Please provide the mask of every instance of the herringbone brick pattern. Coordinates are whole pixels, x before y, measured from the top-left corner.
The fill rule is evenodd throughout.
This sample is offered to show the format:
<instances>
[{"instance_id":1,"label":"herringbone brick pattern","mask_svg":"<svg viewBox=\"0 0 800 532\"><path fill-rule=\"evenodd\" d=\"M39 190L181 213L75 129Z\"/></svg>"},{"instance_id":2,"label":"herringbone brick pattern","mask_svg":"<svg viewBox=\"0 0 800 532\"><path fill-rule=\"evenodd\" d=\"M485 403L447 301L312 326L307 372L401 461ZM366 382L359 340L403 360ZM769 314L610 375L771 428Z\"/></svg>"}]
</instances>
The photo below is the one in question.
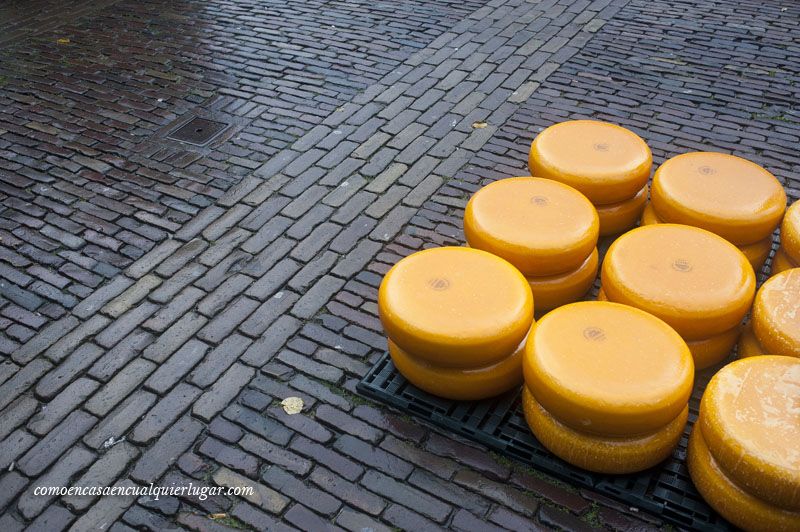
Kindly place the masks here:
<instances>
[{"instance_id":1,"label":"herringbone brick pattern","mask_svg":"<svg viewBox=\"0 0 800 532\"><path fill-rule=\"evenodd\" d=\"M309 3L231 2L116 2L32 36L25 33L0 50L4 72L0 89L0 166L4 211L0 213L1 343L8 355L0 366L0 523L10 529L136 529L414 529L510 530L656 527L657 521L591 493L572 489L354 395L355 384L385 347L374 301L380 277L395 260L422 247L461 242L460 217L465 201L481 182L524 172L527 145L538 129L563 118L591 116L628 125L650 141L657 159L702 145L734 152L761 162L787 182L796 198L797 157L788 147L797 141L797 45L791 40L800 11L774 3L672 2L560 0L482 2ZM255 497L48 499L31 496L33 486L66 484L185 485L253 485ZM231 123L229 132L203 149L163 139L173 121L194 113ZM290 395L304 399L303 412L286 415L279 402ZM74 276L98 276L93 285Z\"/></svg>"}]
</instances>

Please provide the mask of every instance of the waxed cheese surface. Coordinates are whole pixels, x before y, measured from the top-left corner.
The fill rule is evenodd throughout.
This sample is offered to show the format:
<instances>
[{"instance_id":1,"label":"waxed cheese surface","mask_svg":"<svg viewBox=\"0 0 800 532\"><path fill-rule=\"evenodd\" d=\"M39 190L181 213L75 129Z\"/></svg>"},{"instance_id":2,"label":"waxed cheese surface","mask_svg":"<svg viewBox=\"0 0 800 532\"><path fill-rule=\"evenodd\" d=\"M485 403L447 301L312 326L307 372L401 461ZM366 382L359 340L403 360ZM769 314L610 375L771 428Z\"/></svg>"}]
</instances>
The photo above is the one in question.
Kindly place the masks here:
<instances>
[{"instance_id":1,"label":"waxed cheese surface","mask_svg":"<svg viewBox=\"0 0 800 532\"><path fill-rule=\"evenodd\" d=\"M631 435L660 428L676 417L685 406L693 386L694 365L687 345L675 331L658 318L634 308L610 302L579 302L558 308L543 317L534 327L528 339L523 367L526 382L540 403L561 421L578 429L600 434L618 434Z\"/></svg>"},{"instance_id":2,"label":"waxed cheese surface","mask_svg":"<svg viewBox=\"0 0 800 532\"><path fill-rule=\"evenodd\" d=\"M466 366L490 363L491 359L508 355L518 346L529 330L533 317L533 299L528 283L522 274L508 262L484 251L460 247L440 247L417 252L401 260L385 275L378 294L379 314L388 336L405 350L444 365Z\"/></svg>"},{"instance_id":3,"label":"waxed cheese surface","mask_svg":"<svg viewBox=\"0 0 800 532\"><path fill-rule=\"evenodd\" d=\"M800 200L794 202L786 212L781 227L780 239L782 248L788 257L795 263L800 263Z\"/></svg>"},{"instance_id":4,"label":"waxed cheese surface","mask_svg":"<svg viewBox=\"0 0 800 532\"><path fill-rule=\"evenodd\" d=\"M504 258L516 266L526 275L550 275L571 270L582 264L595 247L598 239L598 216L590 201L575 189L553 180L529 177L516 177L496 181L482 188L472 196L465 210L464 219L465 236L470 246L488 251Z\"/></svg>"},{"instance_id":5,"label":"waxed cheese surface","mask_svg":"<svg viewBox=\"0 0 800 532\"><path fill-rule=\"evenodd\" d=\"M766 281L758 291L753 308L753 326L755 334L766 351L772 354L788 355L800 357L800 268L793 268L775 275Z\"/></svg>"},{"instance_id":6,"label":"waxed cheese surface","mask_svg":"<svg viewBox=\"0 0 800 532\"><path fill-rule=\"evenodd\" d=\"M722 238L699 228L673 224L657 224L637 228L621 236L610 246L602 266L602 282L604 291L609 300L636 306L661 317L690 339L704 338L731 328L738 324L748 310L755 291L755 275L752 267L740 250Z\"/></svg>"},{"instance_id":7,"label":"waxed cheese surface","mask_svg":"<svg viewBox=\"0 0 800 532\"><path fill-rule=\"evenodd\" d=\"M543 131L533 140L529 161L532 175L559 180L576 188L588 196L592 202L602 204L619 202L632 198L647 182L652 164L652 155L648 146L637 134L617 125L593 120L575 120L554 124Z\"/></svg>"},{"instance_id":8,"label":"waxed cheese surface","mask_svg":"<svg viewBox=\"0 0 800 532\"><path fill-rule=\"evenodd\" d=\"M780 182L769 172L755 163L732 155L712 152L692 152L673 157L661 165L654 175L651 198L655 211L662 220L673 223L683 223L705 228L738 244L746 244L762 240L768 236L779 223L786 207L786 194Z\"/></svg>"},{"instance_id":9,"label":"waxed cheese surface","mask_svg":"<svg viewBox=\"0 0 800 532\"><path fill-rule=\"evenodd\" d=\"M800 358L766 355L743 359L725 366L711 380L704 393L700 410L701 420L699 424L711 452L724 470L738 483L756 494L778 503L800 509Z\"/></svg>"}]
</instances>

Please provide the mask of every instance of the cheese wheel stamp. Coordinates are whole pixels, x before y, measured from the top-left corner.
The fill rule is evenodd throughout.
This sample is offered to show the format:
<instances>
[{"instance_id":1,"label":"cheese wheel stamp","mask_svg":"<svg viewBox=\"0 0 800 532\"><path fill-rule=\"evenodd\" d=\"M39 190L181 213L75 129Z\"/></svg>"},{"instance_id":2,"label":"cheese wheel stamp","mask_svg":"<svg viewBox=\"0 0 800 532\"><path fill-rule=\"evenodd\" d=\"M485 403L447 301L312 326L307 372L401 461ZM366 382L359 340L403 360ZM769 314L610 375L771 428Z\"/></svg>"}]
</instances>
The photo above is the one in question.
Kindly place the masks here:
<instances>
[{"instance_id":1,"label":"cheese wheel stamp","mask_svg":"<svg viewBox=\"0 0 800 532\"><path fill-rule=\"evenodd\" d=\"M596 248L578 269L574 271L547 277L527 277L533 294L537 313L543 313L559 306L579 300L589 292L596 278L599 266L599 254Z\"/></svg>"},{"instance_id":2,"label":"cheese wheel stamp","mask_svg":"<svg viewBox=\"0 0 800 532\"><path fill-rule=\"evenodd\" d=\"M764 350L770 354L800 357L800 268L794 268L771 277L763 284L755 298L752 317L753 330Z\"/></svg>"},{"instance_id":3,"label":"cheese wheel stamp","mask_svg":"<svg viewBox=\"0 0 800 532\"><path fill-rule=\"evenodd\" d=\"M743 358L766 355L767 353L760 344L752 329L752 323L749 323L744 326L737 345L737 354L738 358Z\"/></svg>"},{"instance_id":4,"label":"cheese wheel stamp","mask_svg":"<svg viewBox=\"0 0 800 532\"><path fill-rule=\"evenodd\" d=\"M780 182L769 172L757 164L742 158L727 154L711 152L692 152L673 157L662 164L655 172L651 192L651 202L659 218L665 222L690 225L706 229L738 245L751 244L768 238L780 222L786 208L786 194Z\"/></svg>"},{"instance_id":5,"label":"cheese wheel stamp","mask_svg":"<svg viewBox=\"0 0 800 532\"><path fill-rule=\"evenodd\" d=\"M742 328L737 326L732 329L705 339L686 341L691 353L697 370L704 369L723 361L730 353L736 345Z\"/></svg>"},{"instance_id":6,"label":"cheese wheel stamp","mask_svg":"<svg viewBox=\"0 0 800 532\"><path fill-rule=\"evenodd\" d=\"M529 177L514 177L493 182L477 191L468 202L464 216L464 233L470 247L487 251L505 259L515 266L526 276L548 276L575 270L583 264L597 244L599 229L598 215L590 201L578 191L562 183L548 179Z\"/></svg>"},{"instance_id":7,"label":"cheese wheel stamp","mask_svg":"<svg viewBox=\"0 0 800 532\"><path fill-rule=\"evenodd\" d=\"M800 266L791 260L782 248L778 248L773 256L770 275L775 275L790 269L800 267Z\"/></svg>"},{"instance_id":8,"label":"cheese wheel stamp","mask_svg":"<svg viewBox=\"0 0 800 532\"><path fill-rule=\"evenodd\" d=\"M800 513L777 507L745 491L735 483L724 473L711 454L702 435L702 431L695 428L690 436L687 452L687 465L693 482L704 499L727 520L738 528L750 531L777 532L788 532L800 530Z\"/></svg>"},{"instance_id":9,"label":"cheese wheel stamp","mask_svg":"<svg viewBox=\"0 0 800 532\"><path fill-rule=\"evenodd\" d=\"M507 261L481 250L459 247L442 247L420 251L401 260L386 273L378 292L379 315L387 336L402 349L439 366L462 367L484 366L508 356L520 343L529 331L533 318L533 299L529 284L523 275Z\"/></svg>"},{"instance_id":10,"label":"cheese wheel stamp","mask_svg":"<svg viewBox=\"0 0 800 532\"><path fill-rule=\"evenodd\" d=\"M677 417L660 429L649 434L626 437L606 437L589 434L569 427L560 422L538 403L528 388L523 386L523 410L527 423L538 440L550 451L567 462L587 470L600 473L622 474L641 471L657 464L670 456L681 438L688 416L688 405L684 407Z\"/></svg>"},{"instance_id":11,"label":"cheese wheel stamp","mask_svg":"<svg viewBox=\"0 0 800 532\"><path fill-rule=\"evenodd\" d=\"M398 371L415 386L433 395L454 400L478 400L493 397L519 386L522 382L522 360L524 348L524 342L512 353L507 357L487 366L471 368L453 368L436 366L401 349L389 339L389 353Z\"/></svg>"},{"instance_id":12,"label":"cheese wheel stamp","mask_svg":"<svg viewBox=\"0 0 800 532\"><path fill-rule=\"evenodd\" d=\"M562 423L578 431L605 436L630 436L650 433L663 427L675 419L686 406L693 385L694 367L690 352L682 338L662 320L635 308L608 302L587 301L570 304L551 311L536 323L528 338L523 363L525 382L539 403Z\"/></svg>"},{"instance_id":13,"label":"cheese wheel stamp","mask_svg":"<svg viewBox=\"0 0 800 532\"><path fill-rule=\"evenodd\" d=\"M722 368L710 381L703 395L698 423L712 456L729 478L744 490L773 505L795 511L800 510L800 399L800 358L766 355L736 361Z\"/></svg>"},{"instance_id":14,"label":"cheese wheel stamp","mask_svg":"<svg viewBox=\"0 0 800 532\"><path fill-rule=\"evenodd\" d=\"M800 264L800 200L793 203L786 212L781 227L780 237L781 239L781 246L788 258L795 264Z\"/></svg>"},{"instance_id":15,"label":"cheese wheel stamp","mask_svg":"<svg viewBox=\"0 0 800 532\"><path fill-rule=\"evenodd\" d=\"M569 185L583 193L593 203L600 205L621 202L633 198L647 183L652 166L652 151L641 138L631 131L615 124L590 120L573 120L552 125L538 134L532 143L529 155L529 167L532 175L552 179Z\"/></svg>"},{"instance_id":16,"label":"cheese wheel stamp","mask_svg":"<svg viewBox=\"0 0 800 532\"><path fill-rule=\"evenodd\" d=\"M599 221L601 236L606 236L619 234L624 232L635 226L641 216L647 202L648 188L646 185L632 198L621 202L604 205L596 205Z\"/></svg>"},{"instance_id":17,"label":"cheese wheel stamp","mask_svg":"<svg viewBox=\"0 0 800 532\"><path fill-rule=\"evenodd\" d=\"M658 224L636 228L618 238L609 248L601 268L602 287L608 300L640 308L664 320L687 340L699 340L728 331L740 323L749 309L754 297L756 280L753 268L739 249L721 237L699 228L673 224Z\"/></svg>"}]
</instances>

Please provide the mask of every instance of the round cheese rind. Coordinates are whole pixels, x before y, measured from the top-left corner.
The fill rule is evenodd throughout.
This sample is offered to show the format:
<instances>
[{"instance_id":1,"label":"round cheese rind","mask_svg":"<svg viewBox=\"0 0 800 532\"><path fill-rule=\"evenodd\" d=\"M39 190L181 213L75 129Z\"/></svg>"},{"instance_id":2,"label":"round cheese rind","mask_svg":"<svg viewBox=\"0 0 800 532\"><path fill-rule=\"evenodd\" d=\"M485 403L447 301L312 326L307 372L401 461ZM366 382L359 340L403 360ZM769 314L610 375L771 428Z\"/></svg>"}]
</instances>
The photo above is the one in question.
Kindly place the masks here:
<instances>
[{"instance_id":1,"label":"round cheese rind","mask_svg":"<svg viewBox=\"0 0 800 532\"><path fill-rule=\"evenodd\" d=\"M644 207L640 221L641 226L654 224L663 223L659 218L652 206L651 202Z\"/></svg>"},{"instance_id":2,"label":"round cheese rind","mask_svg":"<svg viewBox=\"0 0 800 532\"><path fill-rule=\"evenodd\" d=\"M538 321L528 337L523 364L525 382L538 401L562 423L582 432L606 436L629 436L653 432L673 420L686 406L693 385L694 367L689 349L679 335L663 321L635 308L608 302L585 301L562 306L552 311Z\"/></svg>"},{"instance_id":3,"label":"round cheese rind","mask_svg":"<svg viewBox=\"0 0 800 532\"><path fill-rule=\"evenodd\" d=\"M538 403L527 386L523 386L523 410L527 423L538 440L550 451L567 462L592 472L618 474L638 472L653 466L670 456L681 438L688 416L688 406L684 407L677 417L660 429L650 434L628 437L602 437L575 430L560 422Z\"/></svg>"},{"instance_id":4,"label":"round cheese rind","mask_svg":"<svg viewBox=\"0 0 800 532\"><path fill-rule=\"evenodd\" d=\"M771 236L763 240L752 244L738 246L739 248L746 257L755 271L759 271L764 265L772 247L772 238Z\"/></svg>"},{"instance_id":5,"label":"round cheese rind","mask_svg":"<svg viewBox=\"0 0 800 532\"><path fill-rule=\"evenodd\" d=\"M800 513L780 508L748 493L731 480L715 461L704 440L701 430L695 427L690 437L687 452L687 464L691 478L698 491L706 502L737 528L755 532L792 532L800 530Z\"/></svg>"},{"instance_id":6,"label":"round cheese rind","mask_svg":"<svg viewBox=\"0 0 800 532\"><path fill-rule=\"evenodd\" d=\"M724 360L730 353L736 345L742 328L738 326L722 333L705 339L687 341L687 344L692 354L696 370L700 370L714 365Z\"/></svg>"},{"instance_id":7,"label":"round cheese rind","mask_svg":"<svg viewBox=\"0 0 800 532\"><path fill-rule=\"evenodd\" d=\"M644 187L649 177L652 166L652 155L649 147L638 135L618 125L592 120L572 120L552 125L537 135L532 143L529 155L529 167L532 175L544 177L565 183L580 191L596 204L608 204L628 200Z\"/></svg>"},{"instance_id":8,"label":"round cheese rind","mask_svg":"<svg viewBox=\"0 0 800 532\"><path fill-rule=\"evenodd\" d=\"M536 303L536 313L543 313L559 306L579 300L590 290L597 275L599 264L599 255L596 247L578 269L570 272L546 277L527 277Z\"/></svg>"},{"instance_id":9,"label":"round cheese rind","mask_svg":"<svg viewBox=\"0 0 800 532\"><path fill-rule=\"evenodd\" d=\"M773 505L796 511L800 510L800 358L766 355L738 360L724 367L714 375L703 394L698 423L707 446L715 460L731 480L748 492Z\"/></svg>"},{"instance_id":10,"label":"round cheese rind","mask_svg":"<svg viewBox=\"0 0 800 532\"><path fill-rule=\"evenodd\" d=\"M755 275L752 267L739 249L721 237L699 228L673 224L657 224L637 228L623 235L611 244L601 267L602 286L608 300L640 308L666 321L687 340L703 339L729 330L738 325L750 308L755 292Z\"/></svg>"},{"instance_id":11,"label":"round cheese rind","mask_svg":"<svg viewBox=\"0 0 800 532\"><path fill-rule=\"evenodd\" d=\"M785 252L782 247L781 247L776 250L772 260L770 276L771 274L772 276L790 269L800 267L800 264L797 264L792 261Z\"/></svg>"},{"instance_id":12,"label":"round cheese rind","mask_svg":"<svg viewBox=\"0 0 800 532\"><path fill-rule=\"evenodd\" d=\"M480 400L498 395L519 386L522 382L522 360L524 349L524 343L508 356L491 365L474 368L452 368L435 366L402 350L389 339L389 353L398 371L415 386L434 395L454 400Z\"/></svg>"},{"instance_id":13,"label":"round cheese rind","mask_svg":"<svg viewBox=\"0 0 800 532\"><path fill-rule=\"evenodd\" d=\"M738 245L754 243L768 238L780 222L786 208L786 194L782 185L772 174L760 166L745 159L726 154L711 152L692 152L673 157L662 164L655 172L651 192L651 202L659 218L665 222L691 225L708 230Z\"/></svg>"},{"instance_id":14,"label":"round cheese rind","mask_svg":"<svg viewBox=\"0 0 800 532\"><path fill-rule=\"evenodd\" d=\"M743 328L737 346L737 354L738 358L743 358L759 356L768 354L759 343L752 329L752 323L747 323Z\"/></svg>"},{"instance_id":15,"label":"round cheese rind","mask_svg":"<svg viewBox=\"0 0 800 532\"><path fill-rule=\"evenodd\" d=\"M800 268L794 268L780 273L769 278L762 286L756 296L752 316L753 331L766 352L777 355L800 357Z\"/></svg>"},{"instance_id":16,"label":"round cheese rind","mask_svg":"<svg viewBox=\"0 0 800 532\"><path fill-rule=\"evenodd\" d=\"M477 191L468 202L464 215L464 233L470 247L485 250L507 260L515 266L526 276L547 276L571 271L581 266L597 244L599 229L598 215L590 201L578 191L562 183L548 179L529 177L514 177L493 182Z\"/></svg>"},{"instance_id":17,"label":"round cheese rind","mask_svg":"<svg viewBox=\"0 0 800 532\"><path fill-rule=\"evenodd\" d=\"M620 234L634 227L641 216L647 202L648 188L646 184L634 197L621 202L605 205L595 205L599 217L600 235L605 236Z\"/></svg>"},{"instance_id":18,"label":"round cheese rind","mask_svg":"<svg viewBox=\"0 0 800 532\"><path fill-rule=\"evenodd\" d=\"M379 315L387 336L402 349L439 366L460 367L485 366L508 356L520 343L527 334L533 319L533 299L528 282L522 274L508 262L485 251L460 247L444 247L420 251L401 260L385 275L378 292Z\"/></svg>"},{"instance_id":19,"label":"round cheese rind","mask_svg":"<svg viewBox=\"0 0 800 532\"><path fill-rule=\"evenodd\" d=\"M793 203L786 212L782 222L780 235L781 241L781 245L787 257L795 264L800 264L800 200Z\"/></svg>"}]
</instances>

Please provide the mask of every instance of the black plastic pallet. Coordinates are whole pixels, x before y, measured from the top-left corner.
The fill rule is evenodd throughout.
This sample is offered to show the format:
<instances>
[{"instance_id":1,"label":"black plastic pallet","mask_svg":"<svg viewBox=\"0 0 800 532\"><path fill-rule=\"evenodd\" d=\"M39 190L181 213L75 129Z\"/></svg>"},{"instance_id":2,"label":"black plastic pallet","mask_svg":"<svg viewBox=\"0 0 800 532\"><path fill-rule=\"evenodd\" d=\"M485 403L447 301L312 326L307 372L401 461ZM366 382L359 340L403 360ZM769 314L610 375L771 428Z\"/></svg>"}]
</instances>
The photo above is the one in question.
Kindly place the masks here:
<instances>
[{"instance_id":1,"label":"black plastic pallet","mask_svg":"<svg viewBox=\"0 0 800 532\"><path fill-rule=\"evenodd\" d=\"M704 502L692 483L685 464L686 448L688 437L697 415L700 399L708 381L717 369L709 369L697 374L695 388L690 401L689 421L679 445L671 457L655 467L637 474L623 475L594 474L568 464L545 449L532 434L522 413L520 389L495 398L476 402L457 402L433 396L414 387L395 368L387 352L381 358L357 386L359 392L407 413L417 416L433 424L478 442L493 450L578 487L584 487L627 505L647 511L678 527L696 530L732 530L731 526Z\"/></svg>"}]
</instances>

